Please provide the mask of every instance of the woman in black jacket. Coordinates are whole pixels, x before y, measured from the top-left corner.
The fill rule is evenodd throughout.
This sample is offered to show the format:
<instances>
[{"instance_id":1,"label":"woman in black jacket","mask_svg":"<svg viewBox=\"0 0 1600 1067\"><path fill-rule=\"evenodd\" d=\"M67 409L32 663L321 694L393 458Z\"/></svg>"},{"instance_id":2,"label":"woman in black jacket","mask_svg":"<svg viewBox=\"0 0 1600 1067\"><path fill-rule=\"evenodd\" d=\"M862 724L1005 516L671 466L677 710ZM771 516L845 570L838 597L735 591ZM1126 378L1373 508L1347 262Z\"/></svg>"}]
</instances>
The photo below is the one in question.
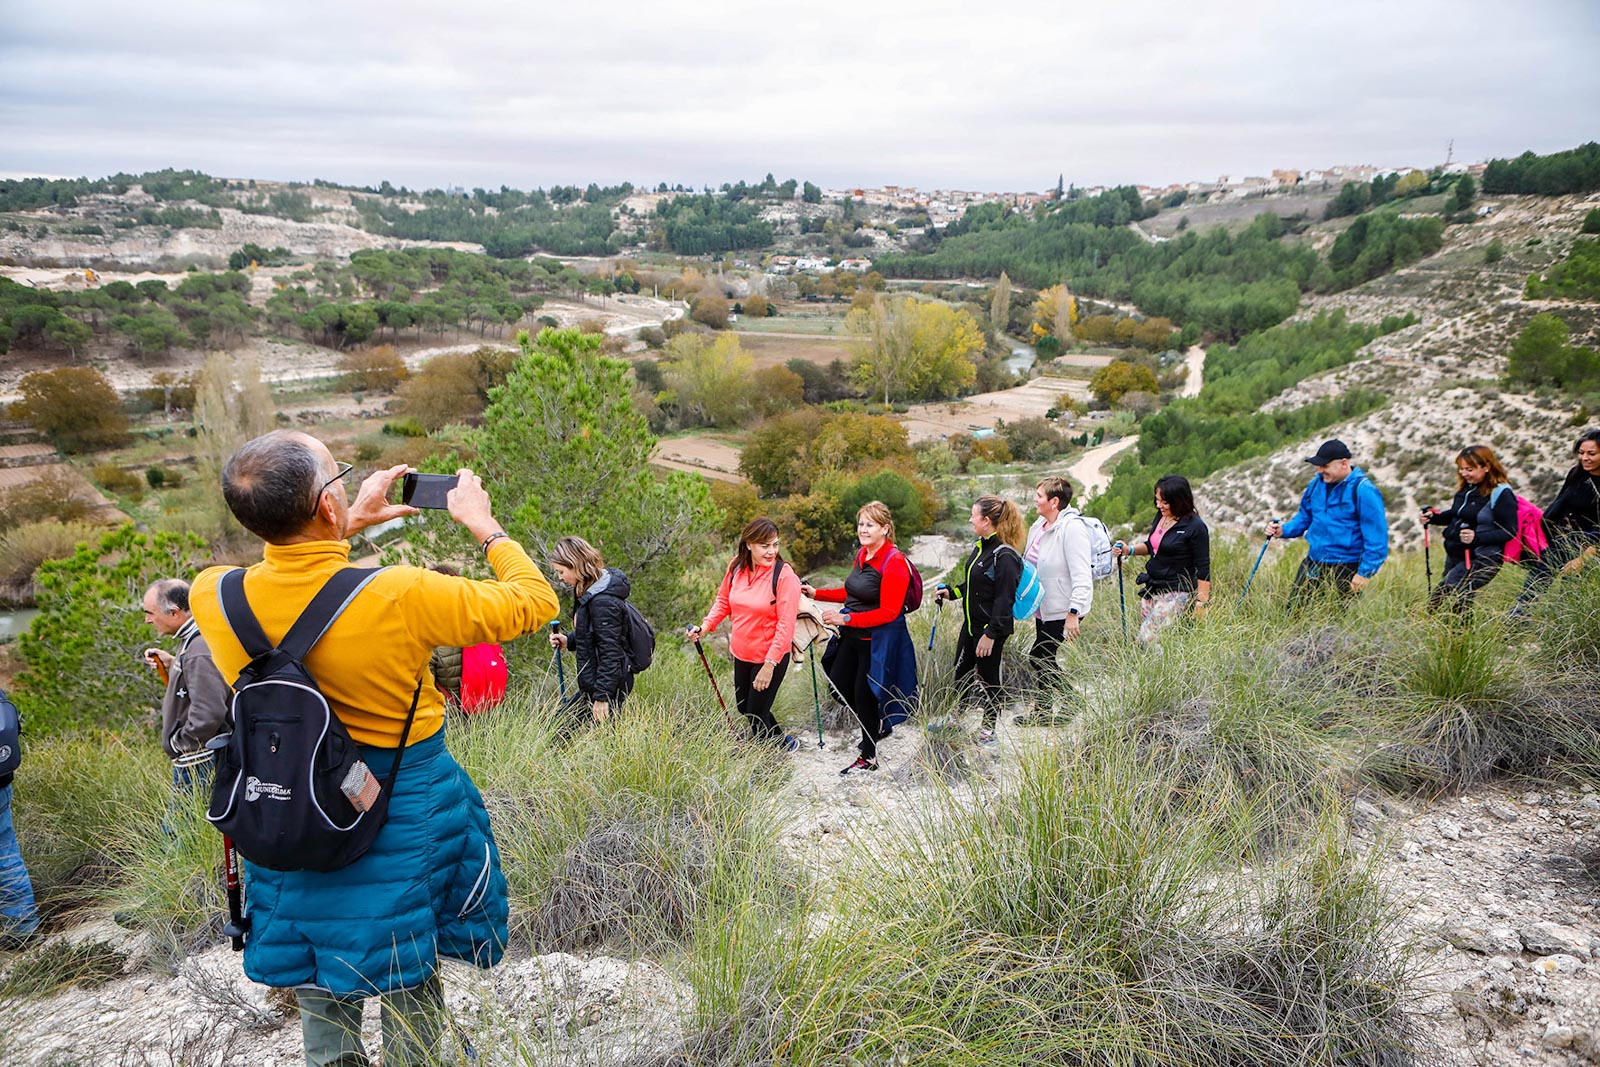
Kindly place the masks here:
<instances>
[{"instance_id":1,"label":"woman in black jacket","mask_svg":"<svg viewBox=\"0 0 1600 1067\"><path fill-rule=\"evenodd\" d=\"M1183 476L1167 475L1157 481L1153 496L1157 515L1147 536L1130 547L1120 542L1112 548L1116 556L1148 555L1151 560L1136 581L1140 588L1141 623L1137 639L1144 644L1153 644L1162 630L1191 610L1197 619L1204 618L1210 601L1210 566L1209 529L1196 512L1191 486Z\"/></svg>"},{"instance_id":2,"label":"woman in black jacket","mask_svg":"<svg viewBox=\"0 0 1600 1067\"><path fill-rule=\"evenodd\" d=\"M1544 511L1544 532L1549 544L1542 554L1535 556L1524 553L1523 561L1528 571L1524 587L1517 597L1512 613L1519 613L1548 587L1558 572L1577 573L1585 559L1594 557L1600 544L1600 430L1590 430L1578 439L1573 450L1578 462L1568 472L1556 497Z\"/></svg>"},{"instance_id":3,"label":"woman in black jacket","mask_svg":"<svg viewBox=\"0 0 1600 1067\"><path fill-rule=\"evenodd\" d=\"M628 656L627 616L624 603L631 589L626 574L615 568L607 568L600 554L581 537L562 537L555 545L549 560L560 581L574 589L574 623L570 634L551 634L551 645L559 650L572 649L578 666L577 687L580 701L588 704L595 722L603 722L614 709L618 711L634 684Z\"/></svg>"},{"instance_id":4,"label":"woman in black jacket","mask_svg":"<svg viewBox=\"0 0 1600 1067\"><path fill-rule=\"evenodd\" d=\"M1448 607L1461 614L1469 610L1478 592L1494 578L1503 565L1506 544L1517 534L1517 506L1515 494L1509 489L1507 473L1489 446L1475 445L1462 449L1455 458L1459 484L1450 508L1445 510L1423 507L1422 526L1445 526L1446 571L1429 596L1429 608L1433 611L1448 600Z\"/></svg>"},{"instance_id":5,"label":"woman in black jacket","mask_svg":"<svg viewBox=\"0 0 1600 1067\"><path fill-rule=\"evenodd\" d=\"M954 586L941 585L935 592L936 600L958 599L964 602L963 627L959 637L955 665L955 679L959 686L968 687L976 673L983 720L977 737L980 743L993 745L1001 695L1000 678L1002 650L1014 627L1013 609L1022 570L1027 531L1019 508L1012 502L993 495L983 495L971 508L970 523L978 539L965 563L953 572L958 580Z\"/></svg>"}]
</instances>

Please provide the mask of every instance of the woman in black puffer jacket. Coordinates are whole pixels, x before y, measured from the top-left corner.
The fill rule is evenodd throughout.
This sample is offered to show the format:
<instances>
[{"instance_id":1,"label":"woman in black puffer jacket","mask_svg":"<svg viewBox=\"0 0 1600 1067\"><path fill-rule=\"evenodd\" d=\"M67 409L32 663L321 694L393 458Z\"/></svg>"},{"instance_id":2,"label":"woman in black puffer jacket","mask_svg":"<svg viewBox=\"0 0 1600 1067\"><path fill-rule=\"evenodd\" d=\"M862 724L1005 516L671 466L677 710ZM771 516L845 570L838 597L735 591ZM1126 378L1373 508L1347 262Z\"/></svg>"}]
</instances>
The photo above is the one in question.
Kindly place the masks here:
<instances>
[{"instance_id":1,"label":"woman in black puffer jacket","mask_svg":"<svg viewBox=\"0 0 1600 1067\"><path fill-rule=\"evenodd\" d=\"M963 601L963 627L958 641L954 675L957 684L967 688L975 674L983 717L977 737L982 744L993 744L1001 699L1001 662L1004 645L1014 629L1014 606L1022 571L1027 530L1016 503L986 493L972 506L970 520L977 540L966 561L953 571L954 584L938 586L935 600L954 599Z\"/></svg>"},{"instance_id":2,"label":"woman in black puffer jacket","mask_svg":"<svg viewBox=\"0 0 1600 1067\"><path fill-rule=\"evenodd\" d=\"M572 649L578 666L577 687L580 701L588 705L596 722L604 721L612 711L618 710L632 688L634 680L629 660L626 602L631 586L623 571L606 567L601 555L581 537L564 537L556 543L549 560L560 581L574 589L574 624L570 634L551 634L551 645L559 650Z\"/></svg>"},{"instance_id":3,"label":"woman in black puffer jacket","mask_svg":"<svg viewBox=\"0 0 1600 1067\"><path fill-rule=\"evenodd\" d=\"M1575 573L1600 550L1600 430L1590 430L1576 441L1573 450L1578 462L1568 472L1556 497L1544 511L1544 532L1549 544L1540 556L1523 557L1528 573L1524 587L1517 598L1512 612L1519 613L1549 586L1557 573Z\"/></svg>"},{"instance_id":4,"label":"woman in black puffer jacket","mask_svg":"<svg viewBox=\"0 0 1600 1067\"><path fill-rule=\"evenodd\" d=\"M1468 611L1478 592L1494 578L1504 563L1505 546L1515 537L1517 529L1517 497L1508 484L1508 474L1488 445L1472 445L1460 451L1456 458L1458 488L1449 510L1423 509L1422 526L1445 526L1446 572L1429 596L1430 611L1445 603L1458 614Z\"/></svg>"}]
</instances>

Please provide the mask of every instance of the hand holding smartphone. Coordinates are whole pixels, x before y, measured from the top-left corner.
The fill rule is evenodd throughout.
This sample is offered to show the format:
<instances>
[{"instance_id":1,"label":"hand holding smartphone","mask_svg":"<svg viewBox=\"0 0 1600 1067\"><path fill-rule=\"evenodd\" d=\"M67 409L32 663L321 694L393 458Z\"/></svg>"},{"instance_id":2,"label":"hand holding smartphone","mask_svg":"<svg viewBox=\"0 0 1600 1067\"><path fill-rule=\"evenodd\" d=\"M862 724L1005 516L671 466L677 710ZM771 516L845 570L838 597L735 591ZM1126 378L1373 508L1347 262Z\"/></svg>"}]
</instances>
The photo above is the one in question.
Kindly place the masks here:
<instances>
[{"instance_id":1,"label":"hand holding smartphone","mask_svg":"<svg viewBox=\"0 0 1600 1067\"><path fill-rule=\"evenodd\" d=\"M455 488L458 482L458 475L439 475L410 472L403 477L401 503L420 508L443 510L448 508L447 497L449 492Z\"/></svg>"}]
</instances>

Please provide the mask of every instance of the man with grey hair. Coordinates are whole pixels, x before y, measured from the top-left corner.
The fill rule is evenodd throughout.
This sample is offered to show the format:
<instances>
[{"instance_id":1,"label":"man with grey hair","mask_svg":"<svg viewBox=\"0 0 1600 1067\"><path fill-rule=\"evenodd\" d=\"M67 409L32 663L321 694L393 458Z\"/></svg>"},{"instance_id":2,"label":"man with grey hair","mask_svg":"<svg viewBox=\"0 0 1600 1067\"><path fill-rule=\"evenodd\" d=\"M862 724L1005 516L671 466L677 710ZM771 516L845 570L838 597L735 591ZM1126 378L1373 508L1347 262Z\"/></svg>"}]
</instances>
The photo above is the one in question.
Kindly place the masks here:
<instances>
[{"instance_id":1,"label":"man with grey hair","mask_svg":"<svg viewBox=\"0 0 1600 1067\"><path fill-rule=\"evenodd\" d=\"M189 610L189 582L174 578L157 580L146 590L143 600L144 619L160 636L176 638L180 646L176 655L155 647L144 649L143 660L167 682L161 710L161 744L172 765L173 790L180 792L203 788L211 778L212 754L205 744L225 727L229 711L230 687L224 682Z\"/></svg>"},{"instance_id":2,"label":"man with grey hair","mask_svg":"<svg viewBox=\"0 0 1600 1067\"><path fill-rule=\"evenodd\" d=\"M384 1065L435 1063L443 1028L440 959L447 956L485 969L500 961L508 936L507 886L482 796L445 745L444 701L426 669L434 647L508 641L541 628L559 610L555 593L524 550L494 519L483 483L464 468L447 497L447 513L475 539L497 581L475 581L408 565L374 570L301 660L373 774L387 778L388 814L367 853L333 871L267 869L245 859L248 934L243 959L246 975L265 985L296 990L307 1065L368 1063L361 1039L363 997L381 996ZM344 483L351 466L335 462L325 444L301 432L277 431L245 443L225 465L222 490L241 525L265 541L263 560L242 572L242 594L267 643L280 643L318 593L349 565L351 533L417 511L388 500L407 468L404 464L372 472L349 502ZM192 589L191 606L225 680L235 680L251 659L222 609L222 582L233 569L218 567L201 572Z\"/></svg>"}]
</instances>

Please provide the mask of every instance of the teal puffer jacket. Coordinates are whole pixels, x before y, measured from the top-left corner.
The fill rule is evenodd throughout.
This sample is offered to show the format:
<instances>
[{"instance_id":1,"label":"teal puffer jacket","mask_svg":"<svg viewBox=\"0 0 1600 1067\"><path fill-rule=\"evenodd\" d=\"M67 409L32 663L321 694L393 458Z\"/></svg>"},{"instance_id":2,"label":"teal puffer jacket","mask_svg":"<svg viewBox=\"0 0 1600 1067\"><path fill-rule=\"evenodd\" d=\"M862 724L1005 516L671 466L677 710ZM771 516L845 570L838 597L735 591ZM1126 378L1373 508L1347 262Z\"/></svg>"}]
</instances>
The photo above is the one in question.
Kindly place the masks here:
<instances>
[{"instance_id":1,"label":"teal puffer jacket","mask_svg":"<svg viewBox=\"0 0 1600 1067\"><path fill-rule=\"evenodd\" d=\"M481 794L446 748L443 732L407 747L385 825L367 855L337 872L276 872L245 862L246 911L251 923L243 959L246 974L256 982L275 987L316 986L338 996L371 995L417 986L436 972L440 955L487 968L500 961L507 938L507 886ZM388 775L394 750L362 747L362 756L377 776Z\"/></svg>"}]
</instances>

